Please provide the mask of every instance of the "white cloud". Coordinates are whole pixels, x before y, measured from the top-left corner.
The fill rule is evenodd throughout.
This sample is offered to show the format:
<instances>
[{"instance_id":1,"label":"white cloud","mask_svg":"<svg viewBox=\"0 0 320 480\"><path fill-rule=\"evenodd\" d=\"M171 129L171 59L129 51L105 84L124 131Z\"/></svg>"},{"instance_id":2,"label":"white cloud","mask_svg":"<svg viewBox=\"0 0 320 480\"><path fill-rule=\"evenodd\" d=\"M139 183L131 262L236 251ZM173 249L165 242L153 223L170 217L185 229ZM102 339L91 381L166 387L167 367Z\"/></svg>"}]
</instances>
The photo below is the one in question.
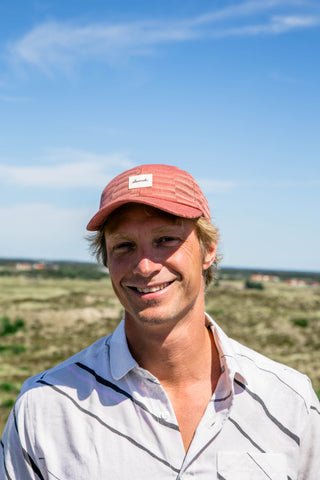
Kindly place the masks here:
<instances>
[{"instance_id":1,"label":"white cloud","mask_svg":"<svg viewBox=\"0 0 320 480\"><path fill-rule=\"evenodd\" d=\"M123 154L105 155L101 155L70 149L54 149L45 160L49 165L42 166L38 165L33 166L9 165L0 165L0 182L11 185L18 185L28 187L68 188L91 187L101 187L115 175L113 174L133 166L130 160Z\"/></svg>"},{"instance_id":2,"label":"white cloud","mask_svg":"<svg viewBox=\"0 0 320 480\"><path fill-rule=\"evenodd\" d=\"M129 23L105 24L101 23L82 25L64 22L49 22L38 25L24 36L9 46L9 55L12 61L35 66L49 74L55 71L62 71L67 74L79 63L95 58L110 63L122 61L131 56L150 54L156 46L166 43L187 41L218 36L224 36L270 34L279 34L297 29L313 27L319 25L319 15L312 13L309 3L296 0L260 0L237 3L231 6L190 18L173 20L165 19L159 20L137 21ZM285 8L289 10L286 14L282 13ZM276 15L280 8L282 15Z\"/></svg>"},{"instance_id":3,"label":"white cloud","mask_svg":"<svg viewBox=\"0 0 320 480\"><path fill-rule=\"evenodd\" d=\"M215 31L213 35L218 37L235 36L239 36L273 35L285 33L294 30L313 27L320 25L320 17L310 16L304 16L272 16L267 22L248 25L243 25L239 27L229 28L218 30Z\"/></svg>"}]
</instances>

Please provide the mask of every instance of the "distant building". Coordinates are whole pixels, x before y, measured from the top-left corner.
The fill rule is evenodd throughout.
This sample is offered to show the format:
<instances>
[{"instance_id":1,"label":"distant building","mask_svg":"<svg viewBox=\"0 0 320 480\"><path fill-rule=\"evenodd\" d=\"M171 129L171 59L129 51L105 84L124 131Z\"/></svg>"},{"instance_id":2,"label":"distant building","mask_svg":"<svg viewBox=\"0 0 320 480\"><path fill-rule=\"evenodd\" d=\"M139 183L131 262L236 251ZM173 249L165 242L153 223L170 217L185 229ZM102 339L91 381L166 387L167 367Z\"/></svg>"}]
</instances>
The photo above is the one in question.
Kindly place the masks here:
<instances>
[{"instance_id":1,"label":"distant building","mask_svg":"<svg viewBox=\"0 0 320 480\"><path fill-rule=\"evenodd\" d=\"M32 270L32 265L31 263L23 262L17 262L15 266L16 270L21 271L28 271Z\"/></svg>"},{"instance_id":2,"label":"distant building","mask_svg":"<svg viewBox=\"0 0 320 480\"><path fill-rule=\"evenodd\" d=\"M308 285L307 281L302 279L297 279L293 278L285 281L285 283L292 286L301 287L306 286Z\"/></svg>"},{"instance_id":3,"label":"distant building","mask_svg":"<svg viewBox=\"0 0 320 480\"><path fill-rule=\"evenodd\" d=\"M44 261L39 261L41 262L36 262L32 263L28 262L17 262L15 265L15 269L18 271L29 271L34 270L38 271L46 269L58 270L60 268L58 264L56 264L48 263Z\"/></svg>"},{"instance_id":4,"label":"distant building","mask_svg":"<svg viewBox=\"0 0 320 480\"><path fill-rule=\"evenodd\" d=\"M48 266L43 262L41 263L34 263L32 267L35 270L42 270L46 268Z\"/></svg>"},{"instance_id":5,"label":"distant building","mask_svg":"<svg viewBox=\"0 0 320 480\"><path fill-rule=\"evenodd\" d=\"M251 280L261 282L277 282L280 280L278 276L265 274L252 274L251 276Z\"/></svg>"}]
</instances>

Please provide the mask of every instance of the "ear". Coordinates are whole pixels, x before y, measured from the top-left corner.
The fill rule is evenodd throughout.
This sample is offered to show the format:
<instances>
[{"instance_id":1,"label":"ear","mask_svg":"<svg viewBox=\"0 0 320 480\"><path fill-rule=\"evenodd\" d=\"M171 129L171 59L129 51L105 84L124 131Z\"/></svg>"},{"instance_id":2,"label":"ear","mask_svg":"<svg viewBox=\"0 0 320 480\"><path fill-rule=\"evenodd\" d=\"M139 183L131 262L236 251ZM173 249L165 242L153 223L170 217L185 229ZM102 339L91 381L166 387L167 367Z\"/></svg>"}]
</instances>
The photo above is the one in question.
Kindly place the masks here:
<instances>
[{"instance_id":1,"label":"ear","mask_svg":"<svg viewBox=\"0 0 320 480\"><path fill-rule=\"evenodd\" d=\"M206 270L211 266L215 259L217 251L217 243L212 243L207 249L207 250L204 256L203 263L203 270Z\"/></svg>"}]
</instances>

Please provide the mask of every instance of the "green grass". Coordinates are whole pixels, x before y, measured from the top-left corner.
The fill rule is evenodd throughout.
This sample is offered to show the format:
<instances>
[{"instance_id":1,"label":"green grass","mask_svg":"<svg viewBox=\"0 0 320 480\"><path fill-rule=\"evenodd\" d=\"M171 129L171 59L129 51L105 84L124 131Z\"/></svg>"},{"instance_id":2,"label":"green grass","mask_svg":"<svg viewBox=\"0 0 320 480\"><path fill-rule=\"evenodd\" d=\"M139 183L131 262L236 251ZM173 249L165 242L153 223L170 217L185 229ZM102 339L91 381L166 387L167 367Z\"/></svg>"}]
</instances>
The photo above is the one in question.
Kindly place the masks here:
<instances>
[{"instance_id":1,"label":"green grass","mask_svg":"<svg viewBox=\"0 0 320 480\"><path fill-rule=\"evenodd\" d=\"M23 345L18 344L14 344L12 345L0 345L0 356L2 352L3 353L6 353L14 355L18 355L25 352L26 351L26 347Z\"/></svg>"}]
</instances>

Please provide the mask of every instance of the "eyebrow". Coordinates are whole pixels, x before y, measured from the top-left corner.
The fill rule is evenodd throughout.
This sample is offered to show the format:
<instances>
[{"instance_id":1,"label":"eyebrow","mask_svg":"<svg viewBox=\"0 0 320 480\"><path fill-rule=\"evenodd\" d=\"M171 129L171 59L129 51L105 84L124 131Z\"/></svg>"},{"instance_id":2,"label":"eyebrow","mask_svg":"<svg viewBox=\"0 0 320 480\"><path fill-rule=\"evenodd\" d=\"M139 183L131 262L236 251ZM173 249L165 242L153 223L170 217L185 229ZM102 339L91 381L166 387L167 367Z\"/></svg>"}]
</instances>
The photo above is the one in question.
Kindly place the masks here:
<instances>
[{"instance_id":1,"label":"eyebrow","mask_svg":"<svg viewBox=\"0 0 320 480\"><path fill-rule=\"evenodd\" d=\"M151 233L160 235L164 233L173 233L177 231L177 230L176 226L181 227L181 225L176 223L172 224L169 224L158 227L151 229ZM129 240L133 239L131 235L125 232L107 232L106 230L105 235L106 233L106 238L110 238L114 241L126 239ZM181 231L180 227L178 231Z\"/></svg>"},{"instance_id":2,"label":"eyebrow","mask_svg":"<svg viewBox=\"0 0 320 480\"><path fill-rule=\"evenodd\" d=\"M124 233L120 233L116 232L117 233L111 233L105 232L105 237L106 239L110 238L114 241L126 239L130 240L131 239L130 235Z\"/></svg>"}]
</instances>

